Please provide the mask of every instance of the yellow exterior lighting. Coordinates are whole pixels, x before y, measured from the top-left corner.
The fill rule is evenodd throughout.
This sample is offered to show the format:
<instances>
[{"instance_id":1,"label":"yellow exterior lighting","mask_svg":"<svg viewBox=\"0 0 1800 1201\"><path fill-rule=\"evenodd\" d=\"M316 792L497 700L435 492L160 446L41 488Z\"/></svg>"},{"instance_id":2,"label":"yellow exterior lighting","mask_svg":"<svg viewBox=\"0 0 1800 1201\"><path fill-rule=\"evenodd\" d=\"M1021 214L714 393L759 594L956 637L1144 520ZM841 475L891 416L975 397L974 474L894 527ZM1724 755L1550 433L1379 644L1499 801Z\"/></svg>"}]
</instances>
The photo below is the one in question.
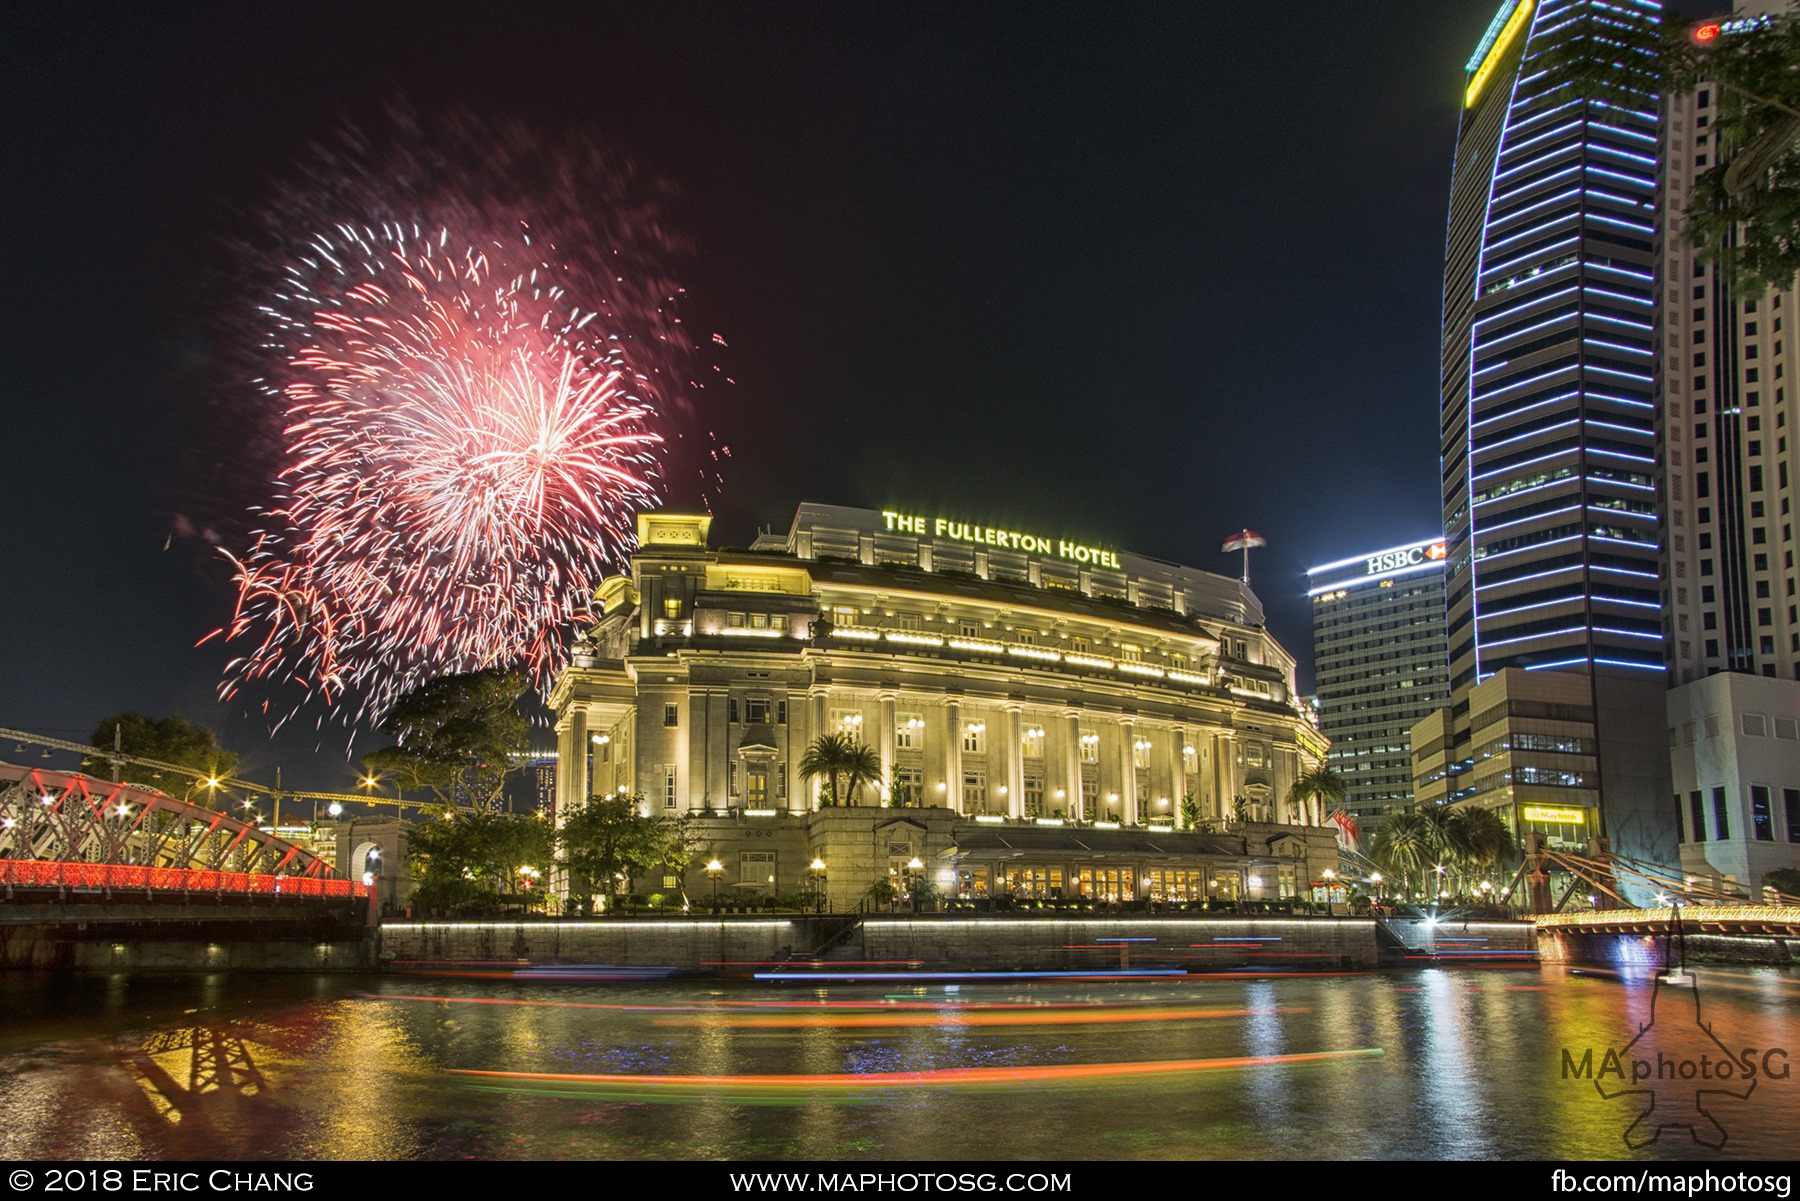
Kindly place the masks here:
<instances>
[{"instance_id":1,"label":"yellow exterior lighting","mask_svg":"<svg viewBox=\"0 0 1800 1201\"><path fill-rule=\"evenodd\" d=\"M1471 107L1479 97L1510 46L1528 22L1534 7L1533 0L1521 0L1471 78L1465 92L1464 107Z\"/></svg>"}]
</instances>

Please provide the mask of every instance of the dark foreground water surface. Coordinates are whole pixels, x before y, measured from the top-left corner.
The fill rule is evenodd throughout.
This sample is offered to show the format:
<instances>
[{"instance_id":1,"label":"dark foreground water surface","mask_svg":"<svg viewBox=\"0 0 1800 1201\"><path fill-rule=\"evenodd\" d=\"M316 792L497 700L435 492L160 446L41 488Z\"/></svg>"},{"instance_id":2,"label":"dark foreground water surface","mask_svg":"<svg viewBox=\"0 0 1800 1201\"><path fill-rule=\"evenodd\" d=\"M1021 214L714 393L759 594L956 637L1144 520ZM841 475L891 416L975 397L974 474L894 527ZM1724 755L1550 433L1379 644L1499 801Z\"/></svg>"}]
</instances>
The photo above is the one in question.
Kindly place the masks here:
<instances>
[{"instance_id":1,"label":"dark foreground water surface","mask_svg":"<svg viewBox=\"0 0 1800 1201\"><path fill-rule=\"evenodd\" d=\"M1790 1158L1800 1124L1800 1081L1784 1077L1789 1046L1800 1056L1800 980L1781 970L1698 968L1699 989L1658 986L1648 976L1548 965L1525 968L1095 982L850 985L523 983L460 977L0 976L0 1159L663 1159L958 1160L1438 1158ZM1578 1068L1589 1050L1595 1079L1564 1078L1563 1051Z\"/></svg>"}]
</instances>

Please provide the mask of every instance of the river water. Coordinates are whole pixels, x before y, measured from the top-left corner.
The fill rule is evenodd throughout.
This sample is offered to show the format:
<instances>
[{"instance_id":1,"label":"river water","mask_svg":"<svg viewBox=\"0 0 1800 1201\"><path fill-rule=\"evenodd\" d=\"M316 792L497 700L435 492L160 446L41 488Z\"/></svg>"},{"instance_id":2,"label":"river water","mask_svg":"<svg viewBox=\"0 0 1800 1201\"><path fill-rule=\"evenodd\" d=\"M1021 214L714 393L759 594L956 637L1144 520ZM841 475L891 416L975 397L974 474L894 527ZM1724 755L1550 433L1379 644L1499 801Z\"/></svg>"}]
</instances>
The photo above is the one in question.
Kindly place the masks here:
<instances>
[{"instance_id":1,"label":"river water","mask_svg":"<svg viewBox=\"0 0 1800 1201\"><path fill-rule=\"evenodd\" d=\"M1697 968L1697 987L1658 986L1648 974L1542 964L1507 968L1088 981L849 984L534 982L454 976L0 976L0 1157L10 1160L187 1159L308 1161L333 1159L986 1160L1541 1158L1788 1159L1800 1121L1800 1081L1787 1077L1786 1047L1800 1056L1800 978L1782 969Z\"/></svg>"}]
</instances>

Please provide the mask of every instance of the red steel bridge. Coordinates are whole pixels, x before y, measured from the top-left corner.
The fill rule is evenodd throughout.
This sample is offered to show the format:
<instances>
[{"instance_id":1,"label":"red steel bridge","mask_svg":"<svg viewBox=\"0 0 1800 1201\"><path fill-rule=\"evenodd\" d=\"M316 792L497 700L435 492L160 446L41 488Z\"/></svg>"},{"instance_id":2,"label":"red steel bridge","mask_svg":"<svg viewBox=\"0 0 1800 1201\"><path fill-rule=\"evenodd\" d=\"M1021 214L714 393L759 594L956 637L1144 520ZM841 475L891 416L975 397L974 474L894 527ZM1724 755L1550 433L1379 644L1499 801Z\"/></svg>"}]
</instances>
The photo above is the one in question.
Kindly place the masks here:
<instances>
[{"instance_id":1,"label":"red steel bridge","mask_svg":"<svg viewBox=\"0 0 1800 1201\"><path fill-rule=\"evenodd\" d=\"M0 886L9 899L18 890L239 894L244 896L346 898L367 896L369 889L360 881L339 878L326 861L249 820L183 801L138 784L105 782L77 774L0 763Z\"/></svg>"}]
</instances>

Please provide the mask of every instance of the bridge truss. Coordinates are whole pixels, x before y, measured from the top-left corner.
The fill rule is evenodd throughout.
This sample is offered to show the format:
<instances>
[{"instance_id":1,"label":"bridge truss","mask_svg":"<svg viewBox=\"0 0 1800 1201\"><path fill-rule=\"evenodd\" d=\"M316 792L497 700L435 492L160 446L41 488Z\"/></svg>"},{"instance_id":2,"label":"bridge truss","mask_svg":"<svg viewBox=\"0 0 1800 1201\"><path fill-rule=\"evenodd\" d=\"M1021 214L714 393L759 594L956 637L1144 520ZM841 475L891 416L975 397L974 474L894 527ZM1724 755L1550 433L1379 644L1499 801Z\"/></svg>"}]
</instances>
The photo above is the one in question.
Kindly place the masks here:
<instances>
[{"instance_id":1,"label":"bridge truss","mask_svg":"<svg viewBox=\"0 0 1800 1201\"><path fill-rule=\"evenodd\" d=\"M206 891L344 897L366 894L361 882L339 879L326 861L251 821L185 802L139 785L99 781L79 774L0 764L0 886Z\"/></svg>"}]
</instances>

